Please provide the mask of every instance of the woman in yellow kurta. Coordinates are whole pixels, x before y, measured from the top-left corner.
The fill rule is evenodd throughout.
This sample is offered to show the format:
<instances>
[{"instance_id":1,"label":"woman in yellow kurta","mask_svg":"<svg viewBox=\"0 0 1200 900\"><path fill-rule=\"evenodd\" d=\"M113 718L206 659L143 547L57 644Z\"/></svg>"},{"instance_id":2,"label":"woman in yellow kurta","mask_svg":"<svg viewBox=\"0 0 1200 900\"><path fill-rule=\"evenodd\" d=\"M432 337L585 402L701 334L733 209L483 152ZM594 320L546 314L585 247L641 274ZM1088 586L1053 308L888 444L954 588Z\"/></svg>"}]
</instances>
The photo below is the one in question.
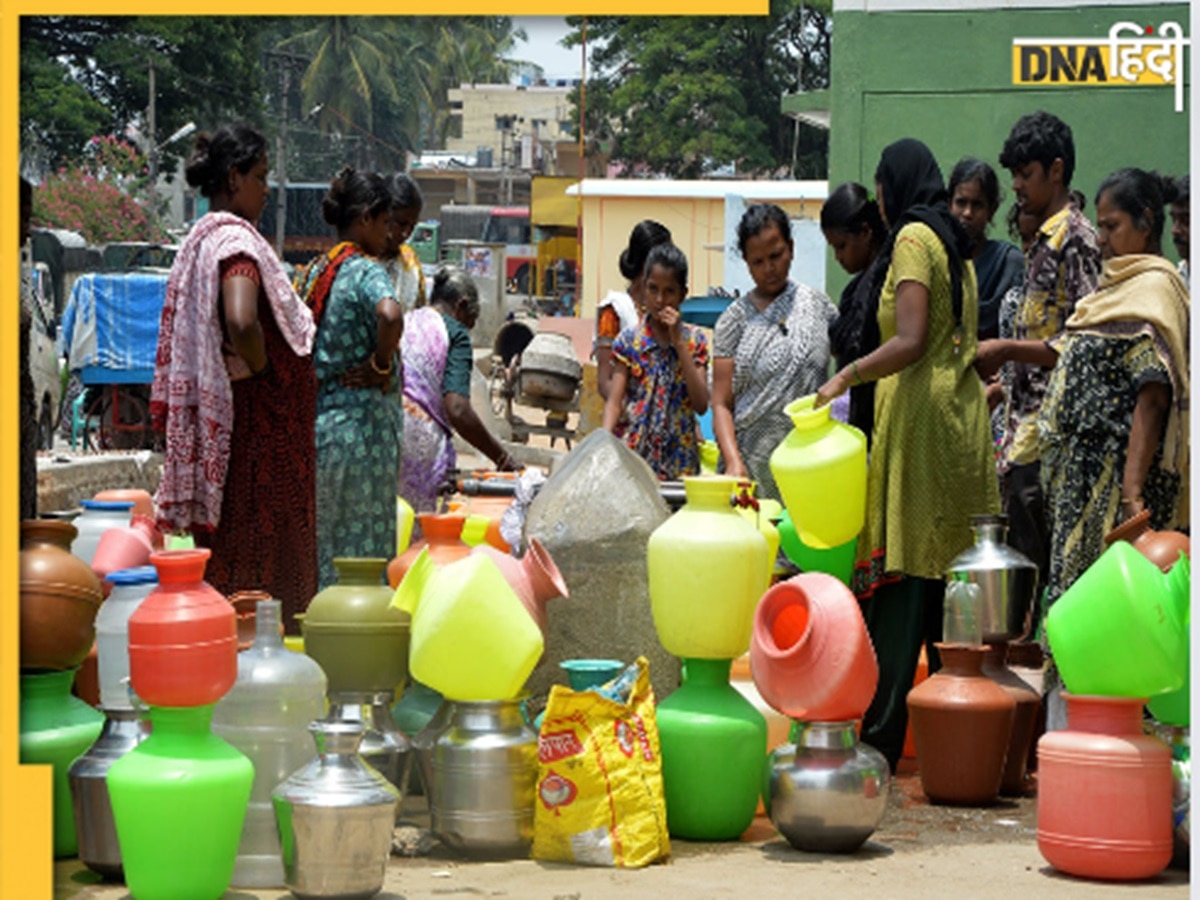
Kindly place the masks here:
<instances>
[{"instance_id":1,"label":"woman in yellow kurta","mask_svg":"<svg viewBox=\"0 0 1200 900\"><path fill-rule=\"evenodd\" d=\"M843 368L817 392L820 406L857 384L876 381L874 437L868 468L867 521L860 538L854 585L881 665L879 687L863 721L862 738L885 754L894 770L901 754L907 718L905 698L913 678L922 642L928 645L931 672L940 665L932 643L941 637L945 569L953 558L972 543L970 516L1000 511L991 452L991 432L983 384L974 370L978 309L975 273L969 259L969 238L949 211L942 173L925 144L906 138L885 148L875 175L877 198L889 230L878 269L877 313L882 345Z\"/></svg>"}]
</instances>

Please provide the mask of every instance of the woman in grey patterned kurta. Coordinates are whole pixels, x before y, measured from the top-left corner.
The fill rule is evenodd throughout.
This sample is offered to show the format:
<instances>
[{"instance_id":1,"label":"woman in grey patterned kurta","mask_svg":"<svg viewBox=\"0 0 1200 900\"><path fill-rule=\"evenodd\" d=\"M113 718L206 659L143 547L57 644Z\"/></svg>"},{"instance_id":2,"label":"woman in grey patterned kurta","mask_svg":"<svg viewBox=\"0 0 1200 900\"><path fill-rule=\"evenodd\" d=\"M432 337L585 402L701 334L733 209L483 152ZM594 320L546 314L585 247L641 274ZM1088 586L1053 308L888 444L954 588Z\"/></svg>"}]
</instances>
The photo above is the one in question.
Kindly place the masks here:
<instances>
[{"instance_id":1,"label":"woman in grey patterned kurta","mask_svg":"<svg viewBox=\"0 0 1200 900\"><path fill-rule=\"evenodd\" d=\"M313 354L318 384L316 435L317 467L317 521L319 589L337 580L331 561L337 557L392 557L396 548L395 500L403 421L397 374L397 350L403 325L403 308L394 300L395 287L377 257L384 251L389 231L390 190L380 175L359 173L347 166L332 183L322 209L327 221L338 229L340 242L305 273L304 294L319 324Z\"/></svg>"},{"instance_id":2,"label":"woman in grey patterned kurta","mask_svg":"<svg viewBox=\"0 0 1200 900\"><path fill-rule=\"evenodd\" d=\"M830 354L827 326L837 316L837 308L824 293L791 281L788 276L793 253L790 225L784 210L772 204L755 204L748 209L738 226L739 248L749 268L756 288L733 302L718 320L715 330L712 404L714 429L726 473L755 480L759 497L782 499L769 468L769 456L793 427L783 410L788 402L814 392L827 379Z\"/></svg>"}]
</instances>

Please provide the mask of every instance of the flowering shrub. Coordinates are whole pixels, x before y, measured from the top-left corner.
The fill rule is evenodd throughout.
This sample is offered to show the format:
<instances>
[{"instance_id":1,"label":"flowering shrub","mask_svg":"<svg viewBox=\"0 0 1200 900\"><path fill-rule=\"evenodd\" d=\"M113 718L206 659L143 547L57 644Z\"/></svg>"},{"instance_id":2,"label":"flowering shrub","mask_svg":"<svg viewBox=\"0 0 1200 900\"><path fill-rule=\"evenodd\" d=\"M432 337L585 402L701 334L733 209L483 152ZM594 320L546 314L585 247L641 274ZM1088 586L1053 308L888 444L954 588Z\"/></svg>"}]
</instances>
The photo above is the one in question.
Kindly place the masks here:
<instances>
[{"instance_id":1,"label":"flowering shrub","mask_svg":"<svg viewBox=\"0 0 1200 900\"><path fill-rule=\"evenodd\" d=\"M165 230L150 220L141 197L148 188L145 159L129 142L110 136L91 138L79 162L58 170L34 191L33 221L36 225L77 231L90 243L135 240L163 241L167 238Z\"/></svg>"}]
</instances>

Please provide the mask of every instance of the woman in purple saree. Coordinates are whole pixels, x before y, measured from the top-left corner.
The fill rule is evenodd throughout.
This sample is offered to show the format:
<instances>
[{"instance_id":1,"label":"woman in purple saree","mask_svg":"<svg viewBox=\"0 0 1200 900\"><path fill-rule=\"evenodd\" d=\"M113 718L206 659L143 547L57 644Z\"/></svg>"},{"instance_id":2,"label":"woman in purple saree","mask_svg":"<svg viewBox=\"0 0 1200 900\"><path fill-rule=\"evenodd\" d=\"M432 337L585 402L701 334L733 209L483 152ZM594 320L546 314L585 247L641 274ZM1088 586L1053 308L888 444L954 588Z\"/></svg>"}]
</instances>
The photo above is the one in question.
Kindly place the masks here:
<instances>
[{"instance_id":1,"label":"woman in purple saree","mask_svg":"<svg viewBox=\"0 0 1200 900\"><path fill-rule=\"evenodd\" d=\"M517 464L479 418L470 404L470 385L473 362L470 332L479 314L479 297L474 281L461 269L443 266L434 277L430 305L407 312L402 341L404 426L398 488L399 493L417 513L435 511L438 489L455 466L456 458L452 437L455 430L489 458L499 470L513 471Z\"/></svg>"}]
</instances>

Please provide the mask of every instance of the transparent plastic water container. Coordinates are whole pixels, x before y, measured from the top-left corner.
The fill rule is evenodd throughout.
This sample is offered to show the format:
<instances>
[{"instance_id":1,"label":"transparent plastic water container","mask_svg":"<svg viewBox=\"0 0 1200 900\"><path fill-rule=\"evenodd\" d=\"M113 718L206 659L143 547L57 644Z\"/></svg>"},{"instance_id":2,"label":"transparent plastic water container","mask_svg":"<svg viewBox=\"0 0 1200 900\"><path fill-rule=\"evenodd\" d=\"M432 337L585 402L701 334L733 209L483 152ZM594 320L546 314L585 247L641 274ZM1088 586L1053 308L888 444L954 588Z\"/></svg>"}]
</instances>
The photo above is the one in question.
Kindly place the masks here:
<instances>
[{"instance_id":1,"label":"transparent plastic water container","mask_svg":"<svg viewBox=\"0 0 1200 900\"><path fill-rule=\"evenodd\" d=\"M113 527L128 527L131 523L134 503L130 501L109 501L85 500L80 503L82 511L73 521L78 533L71 547L71 552L90 566L92 562L100 539L104 532Z\"/></svg>"},{"instance_id":2,"label":"transparent plastic water container","mask_svg":"<svg viewBox=\"0 0 1200 900\"><path fill-rule=\"evenodd\" d=\"M106 579L112 586L112 591L100 607L95 620L98 671L101 705L105 709L132 709L127 683L130 672L128 632L128 621L141 603L158 585L158 573L153 565L111 572Z\"/></svg>"},{"instance_id":3,"label":"transparent plastic water container","mask_svg":"<svg viewBox=\"0 0 1200 900\"><path fill-rule=\"evenodd\" d=\"M282 642L280 601L266 600L257 603L255 640L252 647L238 654L238 677L232 689L215 706L212 731L246 755L254 765L255 775L231 884L243 888L285 886L280 842L271 797L272 790L313 758L309 723L324 716L327 679L319 664L309 656L288 651Z\"/></svg>"}]
</instances>

